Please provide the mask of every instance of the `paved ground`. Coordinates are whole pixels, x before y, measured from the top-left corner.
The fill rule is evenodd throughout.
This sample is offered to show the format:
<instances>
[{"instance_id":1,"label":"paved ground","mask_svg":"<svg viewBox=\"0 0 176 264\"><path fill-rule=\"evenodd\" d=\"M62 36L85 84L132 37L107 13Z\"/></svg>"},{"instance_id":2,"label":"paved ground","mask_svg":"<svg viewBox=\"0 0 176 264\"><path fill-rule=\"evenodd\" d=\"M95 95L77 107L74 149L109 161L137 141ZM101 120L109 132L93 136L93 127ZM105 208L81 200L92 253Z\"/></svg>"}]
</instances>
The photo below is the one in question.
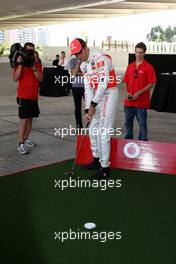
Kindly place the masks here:
<instances>
[{"instance_id":1,"label":"paved ground","mask_svg":"<svg viewBox=\"0 0 176 264\"><path fill-rule=\"evenodd\" d=\"M34 120L32 138L37 144L36 148L32 149L31 153L27 155L20 155L16 150L18 142L17 137L19 119L18 121L16 102L16 89L17 83L14 82L11 77L11 69L7 63L0 63L0 144L0 176L4 175L28 168L49 163L51 163L66 159L73 158L75 154L75 150L76 136L68 136L63 139L59 136L54 136L54 128L60 128L69 127L70 123L74 127L74 108L72 96L55 98L51 97L41 97L39 98L41 114L39 119ZM175 114L161 113L150 110L148 116L149 116L148 121L149 139L151 140L176 143L176 121ZM119 92L120 96L119 100L118 109L115 126L122 128L122 138L124 135L124 131L123 126L124 118L122 100L122 90L119 86ZM137 130L136 124L134 129Z\"/></svg>"}]
</instances>

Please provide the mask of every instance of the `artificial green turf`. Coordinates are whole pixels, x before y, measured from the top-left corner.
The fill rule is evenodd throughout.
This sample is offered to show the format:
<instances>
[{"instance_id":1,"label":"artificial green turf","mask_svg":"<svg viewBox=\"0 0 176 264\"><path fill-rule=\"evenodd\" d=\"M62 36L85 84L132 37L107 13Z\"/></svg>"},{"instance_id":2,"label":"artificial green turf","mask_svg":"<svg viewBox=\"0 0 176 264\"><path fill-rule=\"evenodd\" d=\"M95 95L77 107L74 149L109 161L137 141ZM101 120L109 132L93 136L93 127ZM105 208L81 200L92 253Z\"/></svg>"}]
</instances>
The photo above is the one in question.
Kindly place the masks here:
<instances>
[{"instance_id":1,"label":"artificial green turf","mask_svg":"<svg viewBox=\"0 0 176 264\"><path fill-rule=\"evenodd\" d=\"M83 188L69 189L62 191L57 187L55 189L55 180L64 179L69 178L63 175L72 165L72 160L68 162L36 169L14 175L2 177L0 183L0 263L6 264L11 263L26 264L30 263L47 264L68 264L72 263L77 264L112 264L116 263L123 264L175 264L176 258L175 242L176 234L176 177L172 175L168 175L124 170L112 170L112 176L113 180L122 179L122 188L110 188L105 191L93 188ZM122 240L110 240L105 243L95 240L68 240L62 243L57 239L54 239L54 232L73 230L85 231L83 224L90 221L96 223L97 227L94 231L100 232L104 231L109 232L113 232L122 231ZM74 179L86 179L90 173L81 169L81 167L77 167L75 173Z\"/></svg>"}]
</instances>

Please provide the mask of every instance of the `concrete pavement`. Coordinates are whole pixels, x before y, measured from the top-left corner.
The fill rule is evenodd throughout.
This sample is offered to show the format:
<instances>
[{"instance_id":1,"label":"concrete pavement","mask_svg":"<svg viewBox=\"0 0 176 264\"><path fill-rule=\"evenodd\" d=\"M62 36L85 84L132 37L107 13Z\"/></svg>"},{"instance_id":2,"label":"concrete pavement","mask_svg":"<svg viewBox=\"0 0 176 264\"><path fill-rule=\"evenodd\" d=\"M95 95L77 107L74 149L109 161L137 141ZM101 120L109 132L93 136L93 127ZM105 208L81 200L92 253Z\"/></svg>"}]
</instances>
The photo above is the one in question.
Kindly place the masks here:
<instances>
[{"instance_id":1,"label":"concrete pavement","mask_svg":"<svg viewBox=\"0 0 176 264\"><path fill-rule=\"evenodd\" d=\"M72 95L65 97L40 97L39 100L41 114L39 118L34 120L32 136L32 140L38 144L28 155L22 155L17 152L17 148L18 140L17 136L19 119L18 120L16 101L16 91L17 83L12 80L10 64L3 62L5 63L0 63L0 140L0 176L1 176L29 168L59 161L75 157L76 136L68 136L63 139L59 136L55 136L54 128L60 128L69 127L70 123L73 127L75 125L74 112L74 107ZM148 113L148 123L149 139L156 141L176 143L176 121L175 114L160 113L150 110ZM115 127L119 127L122 128L122 138L124 135L124 127L123 129L124 118L122 98L122 84L119 88L119 99L118 110L116 118ZM136 139L138 129L135 122Z\"/></svg>"}]
</instances>

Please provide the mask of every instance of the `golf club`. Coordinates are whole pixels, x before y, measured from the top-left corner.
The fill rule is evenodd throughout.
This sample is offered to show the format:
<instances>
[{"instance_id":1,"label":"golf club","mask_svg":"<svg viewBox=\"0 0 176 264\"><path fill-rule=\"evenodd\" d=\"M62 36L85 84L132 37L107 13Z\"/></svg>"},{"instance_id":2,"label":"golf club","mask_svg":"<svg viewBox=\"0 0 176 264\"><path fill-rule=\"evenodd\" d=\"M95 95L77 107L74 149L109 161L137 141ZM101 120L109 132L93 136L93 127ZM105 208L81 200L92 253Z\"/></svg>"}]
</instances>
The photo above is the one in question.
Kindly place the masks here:
<instances>
[{"instance_id":1,"label":"golf club","mask_svg":"<svg viewBox=\"0 0 176 264\"><path fill-rule=\"evenodd\" d=\"M73 165L70 171L68 171L63 174L66 176L74 176L74 169L76 164L77 158L79 155L81 149L83 145L84 139L85 138L83 135L79 146L79 147L77 151L77 154L73 163ZM85 128L87 129L89 125L89 123L88 121Z\"/></svg>"}]
</instances>

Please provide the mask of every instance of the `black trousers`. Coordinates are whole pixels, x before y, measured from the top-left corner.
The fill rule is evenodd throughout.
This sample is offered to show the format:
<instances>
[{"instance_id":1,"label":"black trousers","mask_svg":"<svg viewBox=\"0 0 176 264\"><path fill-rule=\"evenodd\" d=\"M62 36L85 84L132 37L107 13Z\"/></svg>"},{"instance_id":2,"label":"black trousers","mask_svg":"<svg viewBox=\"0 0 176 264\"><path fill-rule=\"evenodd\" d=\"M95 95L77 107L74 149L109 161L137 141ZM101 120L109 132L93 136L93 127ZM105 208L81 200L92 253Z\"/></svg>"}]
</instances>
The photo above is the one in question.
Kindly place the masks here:
<instances>
[{"instance_id":1,"label":"black trousers","mask_svg":"<svg viewBox=\"0 0 176 264\"><path fill-rule=\"evenodd\" d=\"M82 114L81 110L82 106L82 97L84 100L84 88L74 87L72 87L72 92L74 100L75 108L75 112L76 126L81 128L83 127L82 120Z\"/></svg>"},{"instance_id":2,"label":"black trousers","mask_svg":"<svg viewBox=\"0 0 176 264\"><path fill-rule=\"evenodd\" d=\"M67 82L65 89L66 92L69 96L70 92L71 87L72 89L72 84L68 83Z\"/></svg>"}]
</instances>

